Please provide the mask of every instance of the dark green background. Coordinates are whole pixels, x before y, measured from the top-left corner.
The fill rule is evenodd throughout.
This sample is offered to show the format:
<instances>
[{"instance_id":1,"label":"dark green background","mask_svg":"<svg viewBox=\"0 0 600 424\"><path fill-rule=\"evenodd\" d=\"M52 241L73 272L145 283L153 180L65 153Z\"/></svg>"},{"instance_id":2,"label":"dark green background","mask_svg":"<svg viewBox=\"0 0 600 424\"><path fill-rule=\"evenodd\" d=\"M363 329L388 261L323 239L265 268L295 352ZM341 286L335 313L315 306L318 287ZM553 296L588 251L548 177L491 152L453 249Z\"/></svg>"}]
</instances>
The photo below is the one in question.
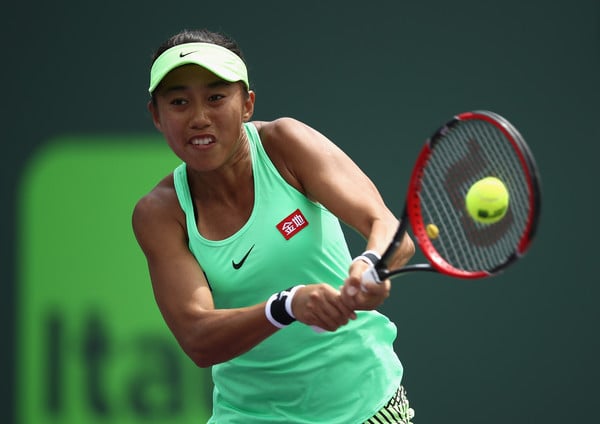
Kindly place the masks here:
<instances>
[{"instance_id":1,"label":"dark green background","mask_svg":"<svg viewBox=\"0 0 600 424\"><path fill-rule=\"evenodd\" d=\"M2 207L0 320L3 329L1 422L13 422L14 353L17 240L16 227L18 190L26 164L47 141L59 135L154 134L145 106L149 57L160 41L183 28L207 27L226 32L239 41L246 55L252 84L257 94L256 120L292 115L321 130L349 153L375 181L392 208L398 213L411 164L423 140L440 124L459 111L488 108L505 116L521 130L535 154L543 177L544 207L539 235L526 259L503 275L488 281L464 282L433 276L411 276L397 282L385 309L399 326L397 350L406 367L405 382L419 423L532 423L593 422L597 417L600 342L598 338L600 279L592 270L597 257L595 220L598 207L596 161L599 151L600 4L597 0L507 1L502 2L437 0L430 2L200 2L13 2L2 11L2 138L0 203ZM350 236L353 250L361 250L360 239Z\"/></svg>"}]
</instances>

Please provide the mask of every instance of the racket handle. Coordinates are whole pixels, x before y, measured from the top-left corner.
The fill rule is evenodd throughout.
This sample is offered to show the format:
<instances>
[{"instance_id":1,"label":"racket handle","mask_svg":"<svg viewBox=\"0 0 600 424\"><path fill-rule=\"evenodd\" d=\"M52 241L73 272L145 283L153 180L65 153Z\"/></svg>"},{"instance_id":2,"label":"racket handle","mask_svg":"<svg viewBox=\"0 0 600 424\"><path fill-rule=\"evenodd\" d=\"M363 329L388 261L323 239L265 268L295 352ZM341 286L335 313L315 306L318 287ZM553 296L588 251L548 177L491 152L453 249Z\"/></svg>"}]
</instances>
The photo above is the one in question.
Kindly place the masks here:
<instances>
[{"instance_id":1,"label":"racket handle","mask_svg":"<svg viewBox=\"0 0 600 424\"><path fill-rule=\"evenodd\" d=\"M362 275L361 278L361 287L362 291L366 292L368 288L366 288L368 284L379 284L382 282L375 267L370 266ZM356 295L356 289L353 287L346 288L348 295L352 296ZM316 332L320 333L326 330L314 325L310 327Z\"/></svg>"},{"instance_id":2,"label":"racket handle","mask_svg":"<svg viewBox=\"0 0 600 424\"><path fill-rule=\"evenodd\" d=\"M361 278L361 286L364 288L367 284L371 284L375 283L380 284L382 281L379 276L378 272L374 266L370 266L362 275Z\"/></svg>"},{"instance_id":3,"label":"racket handle","mask_svg":"<svg viewBox=\"0 0 600 424\"><path fill-rule=\"evenodd\" d=\"M361 278L361 288L363 292L367 292L367 285L372 284L380 284L381 280L375 267L370 266L362 275ZM354 296L356 293L356 289L353 287L347 287L347 292L350 296Z\"/></svg>"}]
</instances>

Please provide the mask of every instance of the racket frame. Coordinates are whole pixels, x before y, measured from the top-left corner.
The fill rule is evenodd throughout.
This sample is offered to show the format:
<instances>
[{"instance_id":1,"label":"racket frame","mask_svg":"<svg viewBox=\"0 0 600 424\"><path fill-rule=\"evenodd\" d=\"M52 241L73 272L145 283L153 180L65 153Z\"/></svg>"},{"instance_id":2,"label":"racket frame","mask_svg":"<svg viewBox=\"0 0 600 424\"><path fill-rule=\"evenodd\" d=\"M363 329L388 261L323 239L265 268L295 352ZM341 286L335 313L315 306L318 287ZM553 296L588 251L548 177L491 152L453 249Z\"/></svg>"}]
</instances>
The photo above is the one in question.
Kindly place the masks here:
<instances>
[{"instance_id":1,"label":"racket frame","mask_svg":"<svg viewBox=\"0 0 600 424\"><path fill-rule=\"evenodd\" d=\"M541 198L537 168L532 154L520 133L504 117L489 111L473 111L459 114L437 130L431 138L426 141L418 156L411 174L405 204L399 226L391 243L383 254L381 260L375 265L374 270L379 281L404 273L420 271L438 272L453 277L464 279L475 279L488 277L498 273L521 257L528 249L536 233L541 203ZM437 143L460 122L474 119L486 121L501 131L512 146L520 161L528 186L530 197L529 213L524 231L514 252L502 263L490 270L470 271L457 268L448 263L438 252L427 234L422 212L420 199L419 195L423 173L427 163ZM389 271L389 260L400 245L409 225L421 250L427 259L428 263L409 265L396 270Z\"/></svg>"}]
</instances>

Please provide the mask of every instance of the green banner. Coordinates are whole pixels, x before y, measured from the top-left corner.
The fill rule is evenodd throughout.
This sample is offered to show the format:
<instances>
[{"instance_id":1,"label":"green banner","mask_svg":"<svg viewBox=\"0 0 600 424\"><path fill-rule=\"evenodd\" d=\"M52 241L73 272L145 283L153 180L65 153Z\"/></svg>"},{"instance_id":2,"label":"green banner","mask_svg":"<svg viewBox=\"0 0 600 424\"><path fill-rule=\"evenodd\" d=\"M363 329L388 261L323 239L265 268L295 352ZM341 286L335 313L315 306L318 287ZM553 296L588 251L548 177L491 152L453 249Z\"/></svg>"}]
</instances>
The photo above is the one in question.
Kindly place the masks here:
<instances>
[{"instance_id":1,"label":"green banner","mask_svg":"<svg viewBox=\"0 0 600 424\"><path fill-rule=\"evenodd\" d=\"M158 137L68 137L50 142L29 164L24 176L19 205L19 228L18 337L16 350L18 391L17 422L25 424L62 423L196 423L205 422L210 412L211 381L209 372L198 368L184 355L163 321L153 297L145 260L134 238L131 227L131 214L136 201L180 162Z\"/></svg>"}]
</instances>

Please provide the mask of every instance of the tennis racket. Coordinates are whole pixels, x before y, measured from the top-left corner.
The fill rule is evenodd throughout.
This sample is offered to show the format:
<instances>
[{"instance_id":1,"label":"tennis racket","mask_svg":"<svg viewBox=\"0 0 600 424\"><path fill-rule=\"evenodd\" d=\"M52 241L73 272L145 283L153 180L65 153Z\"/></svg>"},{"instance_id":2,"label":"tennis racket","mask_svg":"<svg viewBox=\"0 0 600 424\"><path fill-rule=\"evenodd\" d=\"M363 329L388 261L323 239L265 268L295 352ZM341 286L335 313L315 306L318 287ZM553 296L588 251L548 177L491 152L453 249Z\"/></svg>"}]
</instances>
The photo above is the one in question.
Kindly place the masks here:
<instances>
[{"instance_id":1,"label":"tennis racket","mask_svg":"<svg viewBox=\"0 0 600 424\"><path fill-rule=\"evenodd\" d=\"M362 279L363 287L370 283L378 283L405 273L421 271L437 272L454 278L473 279L488 277L498 274L525 254L529 248L537 230L541 204L540 180L534 158L524 139L513 125L497 114L489 111L476 111L459 114L436 131L422 148L412 171L403 212L398 229L391 243L378 262L364 273ZM502 219L492 224L481 223L472 218L466 210L465 199L468 190L475 182L490 176L500 179L507 188L509 195L508 209ZM418 247L426 257L427 263L409 265L390 271L390 261L410 226Z\"/></svg>"}]
</instances>

